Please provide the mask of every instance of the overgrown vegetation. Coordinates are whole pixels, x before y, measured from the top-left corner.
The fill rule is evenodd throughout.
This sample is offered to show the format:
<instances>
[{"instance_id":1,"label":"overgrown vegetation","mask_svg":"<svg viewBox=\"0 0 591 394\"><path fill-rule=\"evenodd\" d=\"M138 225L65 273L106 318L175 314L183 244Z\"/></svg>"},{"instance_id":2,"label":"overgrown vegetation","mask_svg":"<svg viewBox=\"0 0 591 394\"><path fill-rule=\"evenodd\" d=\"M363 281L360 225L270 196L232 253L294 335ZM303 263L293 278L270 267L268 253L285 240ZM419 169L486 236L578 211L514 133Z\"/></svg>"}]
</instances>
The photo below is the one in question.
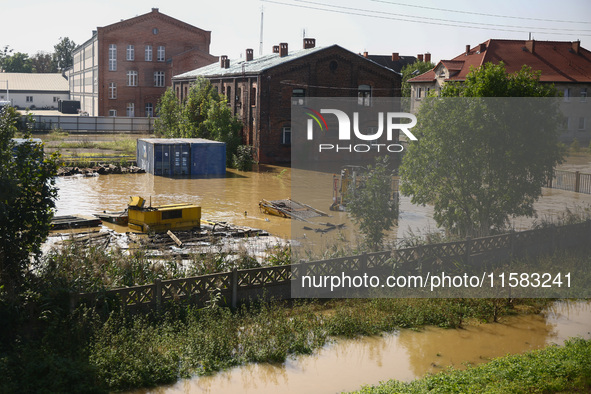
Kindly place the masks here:
<instances>
[{"instance_id":1,"label":"overgrown vegetation","mask_svg":"<svg viewBox=\"0 0 591 394\"><path fill-rule=\"evenodd\" d=\"M591 362L591 340L584 340L579 338L569 340L561 347L555 345L539 350L532 351L521 355L511 355L495 359L488 363L462 370L451 370L433 375L407 383L393 380L374 386L367 386L355 393L364 394L413 393L421 394L426 393L561 393L588 392L591 388L591 370L589 366Z\"/></svg>"}]
</instances>

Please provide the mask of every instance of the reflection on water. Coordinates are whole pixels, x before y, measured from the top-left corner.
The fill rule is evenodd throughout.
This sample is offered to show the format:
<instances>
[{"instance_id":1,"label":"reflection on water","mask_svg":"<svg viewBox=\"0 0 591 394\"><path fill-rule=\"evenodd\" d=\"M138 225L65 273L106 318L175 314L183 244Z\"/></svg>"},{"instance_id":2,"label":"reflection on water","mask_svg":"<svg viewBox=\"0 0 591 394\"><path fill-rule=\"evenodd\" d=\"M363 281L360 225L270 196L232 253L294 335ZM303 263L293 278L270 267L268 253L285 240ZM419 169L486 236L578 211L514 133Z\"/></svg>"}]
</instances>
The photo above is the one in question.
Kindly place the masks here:
<instances>
[{"instance_id":1,"label":"reflection on water","mask_svg":"<svg viewBox=\"0 0 591 394\"><path fill-rule=\"evenodd\" d=\"M136 394L163 393L300 393L304 392L327 393L356 390L365 384L374 384L390 379L409 381L429 373L435 373L449 366L464 368L466 363L476 364L511 353L520 353L554 343L561 344L569 337L578 336L591 339L591 302L555 302L544 315L507 316L499 323L468 326L464 329L444 329L429 327L420 332L406 330L380 337L369 337L352 340L342 340L326 347L311 356L302 356L289 360L282 364L252 364L221 372L215 375L184 380L172 386L162 387L152 390L138 390Z\"/></svg>"}]
</instances>

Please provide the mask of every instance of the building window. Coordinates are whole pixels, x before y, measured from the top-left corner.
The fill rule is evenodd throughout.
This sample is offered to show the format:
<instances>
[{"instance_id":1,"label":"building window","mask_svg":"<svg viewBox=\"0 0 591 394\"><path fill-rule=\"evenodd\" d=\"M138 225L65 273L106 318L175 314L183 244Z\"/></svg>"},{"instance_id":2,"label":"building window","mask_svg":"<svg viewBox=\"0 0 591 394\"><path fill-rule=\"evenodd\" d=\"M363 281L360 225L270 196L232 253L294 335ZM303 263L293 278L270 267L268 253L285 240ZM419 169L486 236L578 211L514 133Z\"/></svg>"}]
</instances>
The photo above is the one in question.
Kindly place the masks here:
<instances>
[{"instance_id":1,"label":"building window","mask_svg":"<svg viewBox=\"0 0 591 394\"><path fill-rule=\"evenodd\" d=\"M154 72L154 86L159 87L164 87L165 85L165 72L163 71L158 71Z\"/></svg>"},{"instance_id":2,"label":"building window","mask_svg":"<svg viewBox=\"0 0 591 394\"><path fill-rule=\"evenodd\" d=\"M416 88L415 93L415 98L417 99L421 99L422 92L422 88L418 87L420 88Z\"/></svg>"},{"instance_id":3,"label":"building window","mask_svg":"<svg viewBox=\"0 0 591 394\"><path fill-rule=\"evenodd\" d=\"M109 71L116 71L117 69L117 46L114 44L110 44L109 47Z\"/></svg>"},{"instance_id":4,"label":"building window","mask_svg":"<svg viewBox=\"0 0 591 394\"><path fill-rule=\"evenodd\" d=\"M364 106L371 106L371 87L368 85L359 85L358 90L358 104Z\"/></svg>"},{"instance_id":5,"label":"building window","mask_svg":"<svg viewBox=\"0 0 591 394\"><path fill-rule=\"evenodd\" d=\"M158 46L157 51L157 61L162 62L166 61L165 60L165 47L163 46Z\"/></svg>"},{"instance_id":6,"label":"building window","mask_svg":"<svg viewBox=\"0 0 591 394\"><path fill-rule=\"evenodd\" d=\"M256 87L252 87L251 90L250 99L250 103L251 107L255 107L257 103L257 89Z\"/></svg>"},{"instance_id":7,"label":"building window","mask_svg":"<svg viewBox=\"0 0 591 394\"><path fill-rule=\"evenodd\" d=\"M116 99L117 97L117 84L113 82L109 83L108 91L109 99Z\"/></svg>"},{"instance_id":8,"label":"building window","mask_svg":"<svg viewBox=\"0 0 591 394\"><path fill-rule=\"evenodd\" d=\"M33 102L33 96L26 96L26 102Z\"/></svg>"},{"instance_id":9,"label":"building window","mask_svg":"<svg viewBox=\"0 0 591 394\"><path fill-rule=\"evenodd\" d=\"M139 72L130 70L131 71L127 71L127 86L137 86L138 82L138 73Z\"/></svg>"},{"instance_id":10,"label":"building window","mask_svg":"<svg viewBox=\"0 0 591 394\"><path fill-rule=\"evenodd\" d=\"M570 88L565 88L564 91L564 101L570 101Z\"/></svg>"},{"instance_id":11,"label":"building window","mask_svg":"<svg viewBox=\"0 0 591 394\"><path fill-rule=\"evenodd\" d=\"M151 45L146 45L145 48L145 61L151 61L153 60L152 47Z\"/></svg>"},{"instance_id":12,"label":"building window","mask_svg":"<svg viewBox=\"0 0 591 394\"><path fill-rule=\"evenodd\" d=\"M229 105L230 103L231 105L231 86L227 86L226 89L226 97Z\"/></svg>"},{"instance_id":13,"label":"building window","mask_svg":"<svg viewBox=\"0 0 591 394\"><path fill-rule=\"evenodd\" d=\"M580 117L579 119L578 130L585 130L585 117Z\"/></svg>"},{"instance_id":14,"label":"building window","mask_svg":"<svg viewBox=\"0 0 591 394\"><path fill-rule=\"evenodd\" d=\"M54 103L59 101L59 97L54 96L53 99L53 101Z\"/></svg>"},{"instance_id":15,"label":"building window","mask_svg":"<svg viewBox=\"0 0 591 394\"><path fill-rule=\"evenodd\" d=\"M296 106L299 105L304 105L305 103L305 89L297 88L298 89L293 89L292 93L292 97L291 104Z\"/></svg>"},{"instance_id":16,"label":"building window","mask_svg":"<svg viewBox=\"0 0 591 394\"><path fill-rule=\"evenodd\" d=\"M128 103L126 109L127 117L134 117L135 115L135 104L133 103Z\"/></svg>"},{"instance_id":17,"label":"building window","mask_svg":"<svg viewBox=\"0 0 591 394\"><path fill-rule=\"evenodd\" d=\"M282 130L282 136L281 143L284 145L291 145L291 127L283 127Z\"/></svg>"},{"instance_id":18,"label":"building window","mask_svg":"<svg viewBox=\"0 0 591 394\"><path fill-rule=\"evenodd\" d=\"M580 94L580 101L582 102L586 102L587 100L587 88L582 88Z\"/></svg>"},{"instance_id":19,"label":"building window","mask_svg":"<svg viewBox=\"0 0 591 394\"><path fill-rule=\"evenodd\" d=\"M134 61L135 56L134 49L134 45L128 45L127 48L126 56L126 60L130 61Z\"/></svg>"},{"instance_id":20,"label":"building window","mask_svg":"<svg viewBox=\"0 0 591 394\"><path fill-rule=\"evenodd\" d=\"M117 115L117 110L113 109L110 109L109 112L109 116L112 117L116 117Z\"/></svg>"},{"instance_id":21,"label":"building window","mask_svg":"<svg viewBox=\"0 0 591 394\"><path fill-rule=\"evenodd\" d=\"M153 117L154 114L153 105L152 103L146 103L145 107L145 111L146 117Z\"/></svg>"}]
</instances>

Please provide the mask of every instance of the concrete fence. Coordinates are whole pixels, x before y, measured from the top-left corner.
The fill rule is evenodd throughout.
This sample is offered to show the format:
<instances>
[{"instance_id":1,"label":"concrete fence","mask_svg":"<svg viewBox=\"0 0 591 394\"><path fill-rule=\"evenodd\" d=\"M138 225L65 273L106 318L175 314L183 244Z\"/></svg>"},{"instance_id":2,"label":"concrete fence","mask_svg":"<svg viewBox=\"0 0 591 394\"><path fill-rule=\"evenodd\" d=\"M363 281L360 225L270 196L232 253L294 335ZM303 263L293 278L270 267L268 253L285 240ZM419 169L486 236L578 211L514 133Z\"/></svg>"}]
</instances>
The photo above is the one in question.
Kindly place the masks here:
<instances>
[{"instance_id":1,"label":"concrete fence","mask_svg":"<svg viewBox=\"0 0 591 394\"><path fill-rule=\"evenodd\" d=\"M40 115L31 115L34 121L33 130L37 132L60 130L72 133L120 133L151 134L154 130L154 118L124 117L98 117L82 116ZM27 121L27 117L23 116L21 120L24 126Z\"/></svg>"}]
</instances>

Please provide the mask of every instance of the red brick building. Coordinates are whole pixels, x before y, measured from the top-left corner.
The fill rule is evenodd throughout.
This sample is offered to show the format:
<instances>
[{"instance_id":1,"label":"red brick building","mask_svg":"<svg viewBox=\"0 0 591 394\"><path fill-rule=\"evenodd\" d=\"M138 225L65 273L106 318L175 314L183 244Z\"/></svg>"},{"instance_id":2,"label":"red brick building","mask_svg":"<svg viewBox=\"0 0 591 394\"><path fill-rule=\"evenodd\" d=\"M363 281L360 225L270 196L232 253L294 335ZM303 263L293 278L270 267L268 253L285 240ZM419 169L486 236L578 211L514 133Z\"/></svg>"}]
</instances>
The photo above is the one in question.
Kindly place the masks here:
<instances>
[{"instance_id":1,"label":"red brick building","mask_svg":"<svg viewBox=\"0 0 591 394\"><path fill-rule=\"evenodd\" d=\"M80 100L82 110L93 116L117 116L140 117L153 116L156 105L160 97L171 84L172 76L209 64L216 62L218 58L209 54L211 33L161 13L154 7L151 12L103 27L98 27L89 40L77 48L73 53L74 63L68 74L72 100Z\"/></svg>"},{"instance_id":2,"label":"red brick building","mask_svg":"<svg viewBox=\"0 0 591 394\"><path fill-rule=\"evenodd\" d=\"M218 63L181 74L173 77L173 87L180 99L186 97L190 84L199 76L207 78L219 92L225 94L234 114L243 121L243 142L254 147L256 159L261 163L288 163L291 159L291 104L304 105L307 97L356 97L368 104L372 97L400 97L401 78L400 74L369 59L349 51L337 45L326 47L316 47L314 39L305 38L303 49L289 51L288 44L284 43L274 47L271 55L254 58L252 49L247 49L244 58L233 61L222 55Z\"/></svg>"}]
</instances>

